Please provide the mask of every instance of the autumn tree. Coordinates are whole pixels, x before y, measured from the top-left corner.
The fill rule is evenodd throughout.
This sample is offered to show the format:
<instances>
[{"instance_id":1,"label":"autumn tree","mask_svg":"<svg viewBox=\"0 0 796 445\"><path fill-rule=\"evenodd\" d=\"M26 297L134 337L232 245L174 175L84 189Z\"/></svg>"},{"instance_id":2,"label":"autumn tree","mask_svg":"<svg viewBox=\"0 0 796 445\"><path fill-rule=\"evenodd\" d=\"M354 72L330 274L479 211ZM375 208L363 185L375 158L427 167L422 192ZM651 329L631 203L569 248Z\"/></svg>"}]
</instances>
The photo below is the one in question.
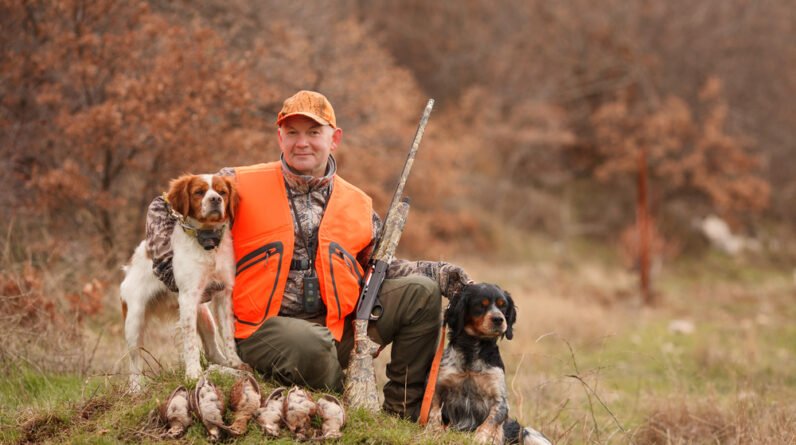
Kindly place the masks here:
<instances>
[{"instance_id":1,"label":"autumn tree","mask_svg":"<svg viewBox=\"0 0 796 445\"><path fill-rule=\"evenodd\" d=\"M2 34L2 115L15 131L3 135L4 156L13 166L14 178L26 191L18 201L32 212L45 212L53 229L79 233L99 233L106 252L114 253L119 230L139 238L141 216L149 200L164 187L166 179L183 171L205 171L217 169L226 150L241 144L247 135L240 128L248 121L253 96L243 75L248 68L246 62L229 56L221 37L198 22L180 24L150 10L146 4L106 0L99 1L65 0L49 2L4 2Z\"/></svg>"}]
</instances>

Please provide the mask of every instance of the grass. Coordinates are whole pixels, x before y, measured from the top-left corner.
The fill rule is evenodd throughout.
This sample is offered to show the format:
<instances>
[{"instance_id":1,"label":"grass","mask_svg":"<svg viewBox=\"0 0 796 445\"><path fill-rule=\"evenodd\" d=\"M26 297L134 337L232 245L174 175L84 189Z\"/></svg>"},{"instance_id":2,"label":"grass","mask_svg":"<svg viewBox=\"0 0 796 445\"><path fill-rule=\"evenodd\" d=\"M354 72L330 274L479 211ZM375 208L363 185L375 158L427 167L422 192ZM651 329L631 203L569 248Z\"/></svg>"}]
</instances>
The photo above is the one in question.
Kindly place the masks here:
<instances>
[{"instance_id":1,"label":"grass","mask_svg":"<svg viewBox=\"0 0 796 445\"><path fill-rule=\"evenodd\" d=\"M512 412L523 421L536 427L560 444L601 443L796 443L796 328L792 322L796 314L792 299L794 285L789 273L760 261L748 261L711 254L697 261L688 259L666 266L653 282L661 298L654 307L641 306L635 276L619 267L610 250L598 245L590 255L587 242L577 244L579 261L554 268L555 260L502 264L497 267L472 262L465 268L481 272L475 279L498 282L511 292L520 309L515 339L501 345L512 392ZM669 326L679 319L693 326L693 332L681 333Z\"/></svg>"},{"instance_id":2,"label":"grass","mask_svg":"<svg viewBox=\"0 0 796 445\"><path fill-rule=\"evenodd\" d=\"M569 243L565 251L542 239L512 240L511 260L500 262L466 258L456 259L476 280L496 282L511 292L520 310L514 340L501 342L512 416L544 432L558 444L779 444L796 443L796 333L793 273L761 258L736 259L713 253L698 259L685 258L664 266L652 282L661 299L652 308L641 305L635 275L621 267L613 248L580 240ZM140 397L131 397L123 392L123 376L115 376L125 365L118 314L109 310L85 325L103 330L102 341L83 341L93 358L90 378L45 367L0 365L0 442L87 443L174 443L159 439L149 413L177 386L185 383L174 368L173 348L155 352L162 367L150 370L154 378ZM351 411L341 443L468 443L470 436L461 434L427 435L418 425L387 416ZM204 443L207 435L195 424L178 443ZM247 434L233 443L262 443L263 435L252 423ZM227 391L233 381L219 375L213 379ZM174 345L169 333L153 342L169 346ZM693 327L691 331L673 329L673 321ZM272 382L260 381L264 392L274 386ZM380 357L377 369L383 369L385 353ZM274 443L293 443L287 436Z\"/></svg>"},{"instance_id":3,"label":"grass","mask_svg":"<svg viewBox=\"0 0 796 445\"><path fill-rule=\"evenodd\" d=\"M18 399L16 405L2 415L4 427L0 431L0 443L70 443L74 444L137 443L176 443L161 436L163 431L155 420L153 412L160 403L167 398L173 389L181 385L191 388L196 382L185 381L180 373L173 370L162 372L150 380L143 393L135 396L125 393L123 382L104 379L90 382L84 387L78 379L66 377L57 379L20 368L19 375L9 375L18 382L27 382L21 390L15 391L12 384L4 384L0 389L7 400L15 398L12 393L24 394L24 400ZM349 411L343 438L335 443L350 444L376 443L381 444L445 444L468 443L469 438L463 434L449 433L438 435L427 435L417 424L382 414L374 414L361 410ZM201 424L195 421L178 443L207 443L207 437ZM261 443L266 437L252 421L246 434L233 441L239 444ZM235 378L212 372L208 377L228 395ZM261 391L266 394L276 387L273 382L260 380ZM268 442L285 444L294 442L285 432L281 438ZM227 423L232 423L228 412ZM88 393L80 389L92 389Z\"/></svg>"}]
</instances>

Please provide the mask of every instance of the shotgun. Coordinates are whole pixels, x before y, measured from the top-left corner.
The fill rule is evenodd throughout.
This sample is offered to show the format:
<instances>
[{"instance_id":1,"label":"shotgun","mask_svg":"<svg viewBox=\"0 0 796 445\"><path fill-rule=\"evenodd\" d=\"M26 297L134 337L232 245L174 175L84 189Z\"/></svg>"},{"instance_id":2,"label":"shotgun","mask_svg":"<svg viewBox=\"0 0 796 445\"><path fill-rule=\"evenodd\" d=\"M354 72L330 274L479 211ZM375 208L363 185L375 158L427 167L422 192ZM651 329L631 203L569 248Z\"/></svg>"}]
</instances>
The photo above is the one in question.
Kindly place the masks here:
<instances>
[{"instance_id":1,"label":"shotgun","mask_svg":"<svg viewBox=\"0 0 796 445\"><path fill-rule=\"evenodd\" d=\"M361 290L353 322L354 332L354 343L347 372L344 396L350 407L363 408L375 413L380 410L376 386L373 359L379 349L378 345L367 336L368 323L379 319L383 311L378 301L378 294L385 278L387 269L392 261L405 224L409 209L409 199L402 196L404 187L410 172L434 103L434 99L429 99L421 118L395 192L393 196L382 228L368 264L367 274Z\"/></svg>"}]
</instances>

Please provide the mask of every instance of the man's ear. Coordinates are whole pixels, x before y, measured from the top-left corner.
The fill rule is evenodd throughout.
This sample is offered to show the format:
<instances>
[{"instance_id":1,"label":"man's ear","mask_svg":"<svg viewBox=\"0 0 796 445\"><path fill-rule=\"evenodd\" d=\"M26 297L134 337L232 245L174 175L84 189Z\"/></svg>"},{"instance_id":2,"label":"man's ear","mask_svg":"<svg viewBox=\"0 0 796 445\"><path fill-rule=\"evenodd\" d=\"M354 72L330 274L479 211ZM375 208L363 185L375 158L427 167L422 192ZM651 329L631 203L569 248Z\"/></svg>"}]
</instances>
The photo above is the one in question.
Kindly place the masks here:
<instances>
[{"instance_id":1,"label":"man's ear","mask_svg":"<svg viewBox=\"0 0 796 445\"><path fill-rule=\"evenodd\" d=\"M332 142L333 142L331 150L333 153L342 141L343 134L343 130L340 128L335 128L332 135Z\"/></svg>"},{"instance_id":2,"label":"man's ear","mask_svg":"<svg viewBox=\"0 0 796 445\"><path fill-rule=\"evenodd\" d=\"M235 219L234 218L237 213L237 211L240 200L239 194L237 192L235 180L229 177L223 177L228 189L227 209L227 213L231 221Z\"/></svg>"},{"instance_id":3,"label":"man's ear","mask_svg":"<svg viewBox=\"0 0 796 445\"><path fill-rule=\"evenodd\" d=\"M513 337L513 326L516 321L517 313L516 307L511 296L507 291L503 291L503 293L506 298L508 303L506 313L507 329L505 335L508 340L511 340Z\"/></svg>"},{"instance_id":4,"label":"man's ear","mask_svg":"<svg viewBox=\"0 0 796 445\"><path fill-rule=\"evenodd\" d=\"M171 181L169 186L169 190L167 193L167 200L171 207L178 213L186 217L189 216L190 208L190 184L194 175L189 174L185 174Z\"/></svg>"}]
</instances>

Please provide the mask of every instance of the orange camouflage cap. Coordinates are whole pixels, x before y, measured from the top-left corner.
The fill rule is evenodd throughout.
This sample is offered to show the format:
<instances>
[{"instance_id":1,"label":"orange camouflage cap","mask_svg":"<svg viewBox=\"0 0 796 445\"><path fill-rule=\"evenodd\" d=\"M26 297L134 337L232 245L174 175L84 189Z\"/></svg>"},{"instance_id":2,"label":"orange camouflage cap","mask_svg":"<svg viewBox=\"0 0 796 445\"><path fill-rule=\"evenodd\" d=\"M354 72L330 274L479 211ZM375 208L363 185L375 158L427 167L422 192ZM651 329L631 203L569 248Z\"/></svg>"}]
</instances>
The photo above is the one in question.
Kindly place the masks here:
<instances>
[{"instance_id":1,"label":"orange camouflage cap","mask_svg":"<svg viewBox=\"0 0 796 445\"><path fill-rule=\"evenodd\" d=\"M323 125L329 125L336 129L336 122L335 113L331 104L325 96L317 92L305 90L302 90L285 100L282 108L277 117L276 123L278 127L286 118L296 115L302 115L310 118Z\"/></svg>"}]
</instances>

